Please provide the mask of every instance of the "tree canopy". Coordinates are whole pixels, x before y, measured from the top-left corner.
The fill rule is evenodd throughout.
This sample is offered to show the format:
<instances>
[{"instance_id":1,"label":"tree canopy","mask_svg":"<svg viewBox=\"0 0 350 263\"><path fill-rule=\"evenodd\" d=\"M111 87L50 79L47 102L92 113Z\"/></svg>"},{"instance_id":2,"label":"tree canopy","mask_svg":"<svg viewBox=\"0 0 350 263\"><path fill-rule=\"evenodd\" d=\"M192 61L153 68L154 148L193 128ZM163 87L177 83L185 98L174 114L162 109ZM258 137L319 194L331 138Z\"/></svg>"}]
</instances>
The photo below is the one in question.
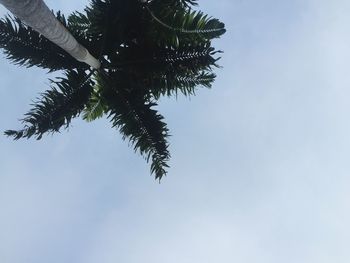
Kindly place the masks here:
<instances>
[{"instance_id":1,"label":"tree canopy","mask_svg":"<svg viewBox=\"0 0 350 263\"><path fill-rule=\"evenodd\" d=\"M212 46L212 40L219 37L225 33L225 25L217 19L210 17L202 12L193 10L198 3L194 0L92 0L83 12L75 12L66 17L58 11L56 16L68 29L76 39L101 61L102 67L98 70L90 69L87 65L76 60L63 50L49 41L15 17L7 16L0 20L0 46L8 59L17 65L28 67L35 66L46 69L50 72L62 71L63 76L51 81L51 88L42 94L22 120L23 128L19 130L9 130L4 133L16 139L34 137L40 140L44 134L57 132L69 126L72 119L80 115L87 121L92 121L105 115L109 118L113 127L118 129L125 139L129 140L135 149L151 163L151 172L155 174L155 179L161 179L167 172L169 158L168 141L169 132L163 117L156 109L158 99L162 96L171 96L181 93L187 96L194 95L197 86L210 87L215 79L214 69L217 65L219 51Z\"/></svg>"}]
</instances>

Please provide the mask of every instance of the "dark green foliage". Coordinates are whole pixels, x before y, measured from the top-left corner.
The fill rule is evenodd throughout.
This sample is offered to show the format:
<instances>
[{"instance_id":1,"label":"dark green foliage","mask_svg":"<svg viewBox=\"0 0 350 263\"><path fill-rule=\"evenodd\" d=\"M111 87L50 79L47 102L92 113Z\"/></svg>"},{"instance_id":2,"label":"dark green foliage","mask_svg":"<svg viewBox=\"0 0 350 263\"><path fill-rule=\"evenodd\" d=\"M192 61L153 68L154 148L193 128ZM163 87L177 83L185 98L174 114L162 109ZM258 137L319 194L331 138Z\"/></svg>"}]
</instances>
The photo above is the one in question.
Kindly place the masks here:
<instances>
[{"instance_id":1,"label":"dark green foliage","mask_svg":"<svg viewBox=\"0 0 350 263\"><path fill-rule=\"evenodd\" d=\"M193 11L190 9L184 9L174 10L170 8L167 8L156 11L152 11L150 7L146 7L147 10L152 19L157 22L150 30L152 30L146 34L153 35L159 44L168 44L176 47L180 44L187 44L196 45L200 43L206 42L210 39L216 38L225 33L224 24L219 21L219 20L211 18L201 12Z\"/></svg>"},{"instance_id":2,"label":"dark green foliage","mask_svg":"<svg viewBox=\"0 0 350 263\"><path fill-rule=\"evenodd\" d=\"M210 88L212 84L216 77L214 73L209 73L204 71L196 75L192 74L184 75L173 75L169 74L159 75L155 75L149 80L150 82L151 91L153 95L157 100L160 96L164 95L171 96L175 94L177 96L179 91L186 96L195 95L195 88L198 86L202 86Z\"/></svg>"},{"instance_id":3,"label":"dark green foliage","mask_svg":"<svg viewBox=\"0 0 350 263\"><path fill-rule=\"evenodd\" d=\"M168 7L172 7L176 9L183 8L189 8L189 7L198 5L198 0L148 0L147 3L152 4L155 6L163 8Z\"/></svg>"},{"instance_id":4,"label":"dark green foliage","mask_svg":"<svg viewBox=\"0 0 350 263\"><path fill-rule=\"evenodd\" d=\"M108 107L107 113L112 122L113 127L119 128L122 134L124 139L128 138L134 146L135 151L139 151L147 160L152 160L151 171L155 173L156 177L160 179L166 172L167 162L170 156L166 139L169 135L166 125L163 121L164 118L153 109L157 104L153 102L145 102L145 95L144 91L132 86L126 89L120 88L130 84L130 82L122 83L127 79L123 73L108 73L102 72L99 76L99 86L103 87L103 91L101 91L102 99Z\"/></svg>"},{"instance_id":5,"label":"dark green foliage","mask_svg":"<svg viewBox=\"0 0 350 263\"><path fill-rule=\"evenodd\" d=\"M68 127L72 119L82 113L85 120L92 121L105 115L109 118L113 127L118 128L124 138L130 141L135 149L151 163L151 172L160 180L166 173L167 163L170 157L167 140L169 133L163 118L156 110L156 101L162 96L171 96L181 93L187 96L194 95L198 86L210 88L216 76L212 71L217 65L217 52L211 45L211 40L225 33L224 24L219 21L191 8L197 5L197 0L93 0L83 13L75 12L66 18L59 13L56 15L76 38L83 45L95 56L100 58L102 65L101 70L88 72L85 65L76 61L65 52L23 24L17 19L6 17L0 21L0 46L10 60L17 64L29 67L35 65L52 71L64 69L65 77L52 82L52 89L45 92L23 119L24 129L17 131L9 131L5 133L15 139L35 137L40 140L44 134L56 132Z\"/></svg>"},{"instance_id":6,"label":"dark green foliage","mask_svg":"<svg viewBox=\"0 0 350 263\"><path fill-rule=\"evenodd\" d=\"M89 77L85 72L70 70L65 73L65 77L60 78L56 81L51 81L51 90L44 92L39 100L33 104L33 108L27 113L22 121L24 125L24 129L17 131L10 130L5 132L5 135L12 136L16 139L27 138L34 136L38 139L42 138L43 134L50 132L58 132L63 127L67 128L74 117L78 116L88 102L92 89L92 82Z\"/></svg>"}]
</instances>

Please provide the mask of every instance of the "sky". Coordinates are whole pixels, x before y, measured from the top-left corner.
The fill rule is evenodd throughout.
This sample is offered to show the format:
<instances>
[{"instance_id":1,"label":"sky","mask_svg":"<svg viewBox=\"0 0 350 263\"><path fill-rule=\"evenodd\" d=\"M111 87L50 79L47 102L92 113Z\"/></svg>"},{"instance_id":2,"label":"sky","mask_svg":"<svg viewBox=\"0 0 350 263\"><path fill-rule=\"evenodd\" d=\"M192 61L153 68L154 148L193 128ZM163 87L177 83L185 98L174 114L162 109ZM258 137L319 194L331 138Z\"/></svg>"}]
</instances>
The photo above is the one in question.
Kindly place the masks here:
<instances>
[{"instance_id":1,"label":"sky","mask_svg":"<svg viewBox=\"0 0 350 263\"><path fill-rule=\"evenodd\" d=\"M92 263L138 262L169 263L269 263L350 262L350 160L350 71L350 2L343 0L292 0L288 1L268 0L200 0L200 9L224 21L228 30L224 37L215 41L215 46L225 51L219 63L224 67L216 70L218 77L212 89L199 88L196 97L163 98L158 107L166 119L171 132L171 168L160 184L149 175L149 166L122 139L119 133L111 128L108 120L102 119L88 124L77 118L69 130L53 136L46 136L41 141L29 140L13 141L0 135L0 263L57 263L61 262ZM2 82L0 90L0 130L20 128L19 121L37 94L48 88L48 76L44 70L19 68L11 64L2 56L0 63L0 75ZM46 0L49 7L67 14L75 10L82 10L88 1Z\"/></svg>"}]
</instances>

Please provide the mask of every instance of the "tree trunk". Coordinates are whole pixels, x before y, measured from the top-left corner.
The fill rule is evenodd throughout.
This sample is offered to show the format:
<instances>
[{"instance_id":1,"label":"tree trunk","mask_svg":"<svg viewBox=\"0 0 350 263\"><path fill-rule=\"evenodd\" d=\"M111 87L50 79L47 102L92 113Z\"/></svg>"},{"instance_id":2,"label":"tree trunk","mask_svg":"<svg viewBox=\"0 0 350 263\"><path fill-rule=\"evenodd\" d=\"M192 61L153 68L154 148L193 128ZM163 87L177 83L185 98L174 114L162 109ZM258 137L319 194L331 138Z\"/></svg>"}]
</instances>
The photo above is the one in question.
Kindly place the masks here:
<instances>
[{"instance_id":1,"label":"tree trunk","mask_svg":"<svg viewBox=\"0 0 350 263\"><path fill-rule=\"evenodd\" d=\"M75 38L70 33L56 18L46 5L43 0L0 0L0 3L4 5L11 12L29 26L66 51L76 59L79 61L84 62L97 70L100 66L100 62L90 54L86 48L79 44Z\"/></svg>"}]
</instances>

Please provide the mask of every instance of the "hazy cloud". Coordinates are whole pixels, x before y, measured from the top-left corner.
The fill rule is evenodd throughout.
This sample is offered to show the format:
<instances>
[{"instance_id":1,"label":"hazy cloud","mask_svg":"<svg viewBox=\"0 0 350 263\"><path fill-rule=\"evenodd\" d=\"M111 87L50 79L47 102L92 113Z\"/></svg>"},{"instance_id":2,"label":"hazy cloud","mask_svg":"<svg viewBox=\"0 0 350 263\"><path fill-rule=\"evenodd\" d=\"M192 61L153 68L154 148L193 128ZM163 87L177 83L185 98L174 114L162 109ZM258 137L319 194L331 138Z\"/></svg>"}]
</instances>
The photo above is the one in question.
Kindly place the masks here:
<instances>
[{"instance_id":1,"label":"hazy cloud","mask_svg":"<svg viewBox=\"0 0 350 263\"><path fill-rule=\"evenodd\" d=\"M169 175L159 184L149 177L148 166L138 157L104 119L90 125L76 120L69 132L47 137L42 142L28 141L13 142L4 137L0 141L0 233L0 261L5 263L76 262L171 262L195 263L224 262L347 263L350 259L348 247L350 237L349 188L350 111L349 66L350 49L349 12L350 4L346 1L240 1L224 0L217 2L201 0L201 8L226 22L228 33L216 43L225 51L221 63L225 68L217 70L218 80L212 90L198 90L198 96L190 100L180 97L177 101L165 99L161 100L160 109L167 118L172 135L171 142L172 161ZM0 65L2 78L1 129L17 128L17 119L25 112L35 93L44 89L47 77L43 71L28 69L19 70L4 60ZM47 1L49 6L68 13L77 8L81 10L85 2Z\"/></svg>"}]
</instances>

